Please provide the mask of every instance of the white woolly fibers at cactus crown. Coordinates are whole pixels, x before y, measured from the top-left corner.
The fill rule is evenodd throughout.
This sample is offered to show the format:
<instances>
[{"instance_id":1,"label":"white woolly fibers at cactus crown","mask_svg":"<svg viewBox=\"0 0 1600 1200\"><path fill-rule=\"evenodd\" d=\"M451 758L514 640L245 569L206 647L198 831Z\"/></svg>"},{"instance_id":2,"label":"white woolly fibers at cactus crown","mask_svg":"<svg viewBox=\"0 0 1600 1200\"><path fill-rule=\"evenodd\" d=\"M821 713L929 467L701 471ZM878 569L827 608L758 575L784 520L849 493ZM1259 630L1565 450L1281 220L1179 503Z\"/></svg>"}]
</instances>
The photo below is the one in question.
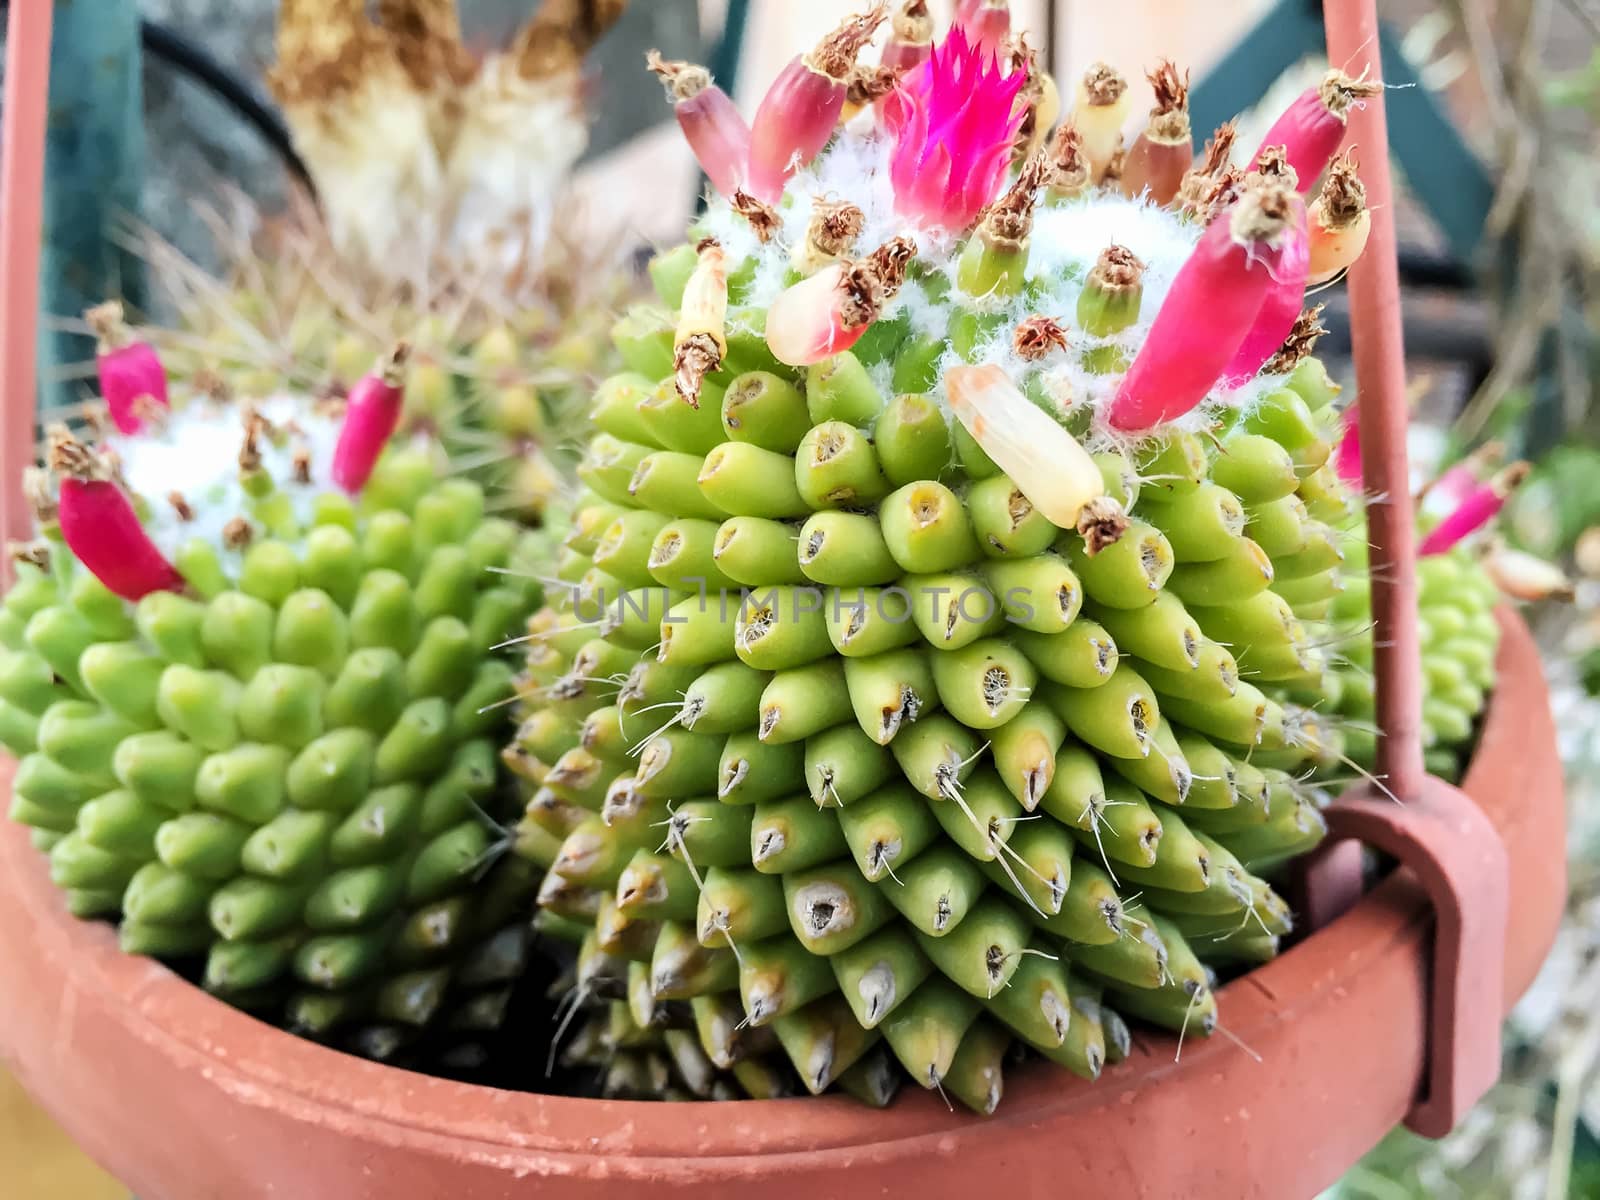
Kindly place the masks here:
<instances>
[{"instance_id":1,"label":"white woolly fibers at cactus crown","mask_svg":"<svg viewBox=\"0 0 1600 1200\"><path fill-rule=\"evenodd\" d=\"M219 547L224 544L223 529L231 519L248 514L250 505L240 480L239 456L243 439L240 405L197 397L175 409L163 422L134 435L109 435L105 444L117 454L129 490L150 502L145 527L152 540L170 557L185 542L197 537ZM336 416L318 410L306 397L284 394L252 401L255 411L273 426L293 425L293 433L283 438L260 437L258 444L262 467L291 500L297 520L309 526L315 497L336 490L329 473L341 423ZM311 483L294 483L294 455L299 448L309 451ZM183 521L167 498L173 491L184 497L193 516Z\"/></svg>"},{"instance_id":2,"label":"white woolly fibers at cactus crown","mask_svg":"<svg viewBox=\"0 0 1600 1200\"><path fill-rule=\"evenodd\" d=\"M1071 406L1088 403L1098 410L1114 393L1119 376L1092 374L1081 366L1084 351L1108 341L1134 349L1142 343L1177 272L1192 251L1203 227L1168 210L1103 189L1057 208L1042 202L1035 209L1026 277L1032 289L997 305L979 299L937 300L914 278L886 306L881 320L904 315L914 333L941 335L961 306L1005 316L1005 334L980 343L964 360L951 351L940 369L960 361L999 364L1018 384L1037 373L1046 379L1048 392ZM745 303L764 310L787 286L792 249L804 243L815 199L848 201L861 209L865 219L855 252L862 255L896 235L912 235L919 248L918 263L954 280L961 240L916 230L896 213L889 169L893 141L875 129L870 110L851 122L820 157L790 180L779 208L780 228L765 245L724 197L713 196L699 231L722 242L731 264L754 260L756 268ZM1110 340L1093 339L1076 329L1075 311L1082 283L1101 251L1114 243L1129 249L1146 265L1140 321ZM1021 359L1010 344L1009 329L1034 314L1055 318L1068 328L1069 350L1036 364ZM1258 378L1228 393L1220 389L1203 408L1172 423L1195 430L1207 425L1206 407L1248 407L1277 381ZM1120 440L1097 421L1092 443ZM877 381L887 394L889 366L884 364ZM942 384L932 394L943 404Z\"/></svg>"}]
</instances>

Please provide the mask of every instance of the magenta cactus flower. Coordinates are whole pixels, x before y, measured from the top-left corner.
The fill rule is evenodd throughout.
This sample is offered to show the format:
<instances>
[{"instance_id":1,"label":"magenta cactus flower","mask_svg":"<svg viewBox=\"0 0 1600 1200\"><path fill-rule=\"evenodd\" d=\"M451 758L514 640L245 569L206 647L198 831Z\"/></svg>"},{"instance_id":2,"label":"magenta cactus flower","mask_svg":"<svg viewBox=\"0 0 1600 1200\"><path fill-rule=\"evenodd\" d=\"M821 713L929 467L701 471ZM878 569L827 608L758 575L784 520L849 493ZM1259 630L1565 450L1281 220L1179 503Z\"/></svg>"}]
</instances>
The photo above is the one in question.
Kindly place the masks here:
<instances>
[{"instance_id":1,"label":"magenta cactus flower","mask_svg":"<svg viewBox=\"0 0 1600 1200\"><path fill-rule=\"evenodd\" d=\"M969 227L998 191L1005 178L1016 134L1027 112L1014 104L1027 76L1022 70L1005 74L994 55L984 53L959 26L933 50L927 61L906 74L898 88L883 100L883 119L894 140L891 174L898 214L922 228L955 232Z\"/></svg>"},{"instance_id":2,"label":"magenta cactus flower","mask_svg":"<svg viewBox=\"0 0 1600 1200\"><path fill-rule=\"evenodd\" d=\"M1336 448L1334 458L1335 468L1340 478L1351 486L1360 488L1363 477L1358 405L1351 404L1342 414L1343 434Z\"/></svg>"},{"instance_id":3,"label":"magenta cactus flower","mask_svg":"<svg viewBox=\"0 0 1600 1200\"><path fill-rule=\"evenodd\" d=\"M147 418L154 418L169 408L167 377L159 355L149 343L134 338L125 321L121 302L111 301L86 311L85 318L98 341L96 357L97 372L102 394L115 427L123 434L135 434L142 430Z\"/></svg>"},{"instance_id":4,"label":"magenta cactus flower","mask_svg":"<svg viewBox=\"0 0 1600 1200\"><path fill-rule=\"evenodd\" d=\"M332 464L333 479L346 493L358 494L365 485L383 451L397 428L403 406L405 366L409 353L408 344L400 343L370 372L362 377L350 390Z\"/></svg>"},{"instance_id":5,"label":"magenta cactus flower","mask_svg":"<svg viewBox=\"0 0 1600 1200\"><path fill-rule=\"evenodd\" d=\"M79 562L115 595L134 602L154 591L183 591L187 582L148 537L132 504L115 479L113 465L72 438L64 429L55 429L50 437L49 464L61 478L57 512L62 539Z\"/></svg>"},{"instance_id":6,"label":"magenta cactus flower","mask_svg":"<svg viewBox=\"0 0 1600 1200\"><path fill-rule=\"evenodd\" d=\"M1177 275L1145 341L1110 406L1108 421L1113 428L1138 432L1190 412L1224 377L1232 360L1256 326L1266 302L1282 278L1300 277L1302 289L1307 255L1302 203L1289 187L1271 180L1252 177L1255 181L1232 206L1210 222L1195 249Z\"/></svg>"},{"instance_id":7,"label":"magenta cactus flower","mask_svg":"<svg viewBox=\"0 0 1600 1200\"><path fill-rule=\"evenodd\" d=\"M1490 479L1473 490L1424 537L1418 549L1418 556L1428 556L1447 552L1466 538L1485 526L1496 517L1514 492L1525 480L1532 469L1527 462L1517 462L1503 469Z\"/></svg>"}]
</instances>

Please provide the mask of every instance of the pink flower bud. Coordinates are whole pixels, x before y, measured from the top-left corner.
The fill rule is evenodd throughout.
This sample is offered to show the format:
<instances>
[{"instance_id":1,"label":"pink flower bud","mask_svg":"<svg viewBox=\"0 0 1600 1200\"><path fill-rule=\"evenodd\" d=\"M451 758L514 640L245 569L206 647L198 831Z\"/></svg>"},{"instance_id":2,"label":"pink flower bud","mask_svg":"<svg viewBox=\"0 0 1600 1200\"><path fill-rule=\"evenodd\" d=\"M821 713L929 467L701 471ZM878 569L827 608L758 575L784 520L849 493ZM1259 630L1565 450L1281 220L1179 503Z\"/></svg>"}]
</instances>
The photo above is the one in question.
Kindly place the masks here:
<instances>
[{"instance_id":1,"label":"pink flower bud","mask_svg":"<svg viewBox=\"0 0 1600 1200\"><path fill-rule=\"evenodd\" d=\"M375 370L362 377L350 388L340 433L333 456L332 477L337 485L352 495L359 493L369 478L380 456L397 428L403 404L404 367L410 350L406 343L399 343Z\"/></svg>"},{"instance_id":2,"label":"pink flower bud","mask_svg":"<svg viewBox=\"0 0 1600 1200\"><path fill-rule=\"evenodd\" d=\"M974 46L985 54L997 54L1002 42L1010 32L1011 16L1008 0L962 0L957 9L955 25L963 30Z\"/></svg>"},{"instance_id":3,"label":"pink flower bud","mask_svg":"<svg viewBox=\"0 0 1600 1200\"><path fill-rule=\"evenodd\" d=\"M86 311L85 318L98 339L97 369L101 392L116 428L123 434L136 434L144 427L145 419L159 409L169 408L166 374L158 354L149 343L134 339L124 320L123 306L117 301L110 301Z\"/></svg>"},{"instance_id":4,"label":"pink flower bud","mask_svg":"<svg viewBox=\"0 0 1600 1200\"><path fill-rule=\"evenodd\" d=\"M810 54L793 59L772 84L758 108L751 129L748 190L766 203L777 204L789 177L816 157L832 135L845 105L850 78L858 55L887 14L880 4L867 13L848 20L822 40Z\"/></svg>"},{"instance_id":5,"label":"pink flower bud","mask_svg":"<svg viewBox=\"0 0 1600 1200\"><path fill-rule=\"evenodd\" d=\"M925 0L905 0L892 19L890 36L883 49L880 60L882 65L901 73L908 71L926 61L931 53L935 28Z\"/></svg>"},{"instance_id":6,"label":"pink flower bud","mask_svg":"<svg viewBox=\"0 0 1600 1200\"><path fill-rule=\"evenodd\" d=\"M1300 259L1304 271L1305 241L1294 225L1304 208L1289 189L1269 181L1257 179L1231 207L1210 222L1192 254L1179 271L1132 366L1119 387L1108 414L1110 425L1121 430L1142 430L1184 414L1202 402L1217 383L1251 330L1285 263Z\"/></svg>"},{"instance_id":7,"label":"pink flower bud","mask_svg":"<svg viewBox=\"0 0 1600 1200\"><path fill-rule=\"evenodd\" d=\"M751 137L750 130L729 96L713 83L706 69L686 62L664 60L655 50L647 53L647 64L663 81L680 127L701 168L719 194L729 198L744 185L748 171Z\"/></svg>"},{"instance_id":8,"label":"pink flower bud","mask_svg":"<svg viewBox=\"0 0 1600 1200\"><path fill-rule=\"evenodd\" d=\"M1448 512L1461 504L1479 487L1483 473L1497 467L1504 459L1504 444L1496 440L1483 444L1423 485L1414 499L1414 505L1420 510L1426 500L1431 511Z\"/></svg>"},{"instance_id":9,"label":"pink flower bud","mask_svg":"<svg viewBox=\"0 0 1600 1200\"><path fill-rule=\"evenodd\" d=\"M1267 132L1257 153L1271 146L1284 146L1288 164L1296 172L1300 194L1307 194L1330 163L1345 135L1349 109L1363 98L1379 93L1382 85L1353 79L1339 69L1329 71L1321 83L1301 94L1285 111Z\"/></svg>"},{"instance_id":10,"label":"pink flower bud","mask_svg":"<svg viewBox=\"0 0 1600 1200\"><path fill-rule=\"evenodd\" d=\"M1294 328L1302 310L1310 263L1306 210L1303 202L1296 196L1291 199L1292 225L1285 233L1280 255L1272 271L1273 279L1256 319L1225 372L1225 380L1229 386L1236 386L1254 377L1265 363L1276 354Z\"/></svg>"},{"instance_id":11,"label":"pink flower bud","mask_svg":"<svg viewBox=\"0 0 1600 1200\"><path fill-rule=\"evenodd\" d=\"M903 284L906 268L916 249L908 238L894 238L862 260L829 265L783 291L769 307L766 325L766 342L776 358L790 366L807 366L853 346Z\"/></svg>"},{"instance_id":12,"label":"pink flower bud","mask_svg":"<svg viewBox=\"0 0 1600 1200\"><path fill-rule=\"evenodd\" d=\"M1505 468L1488 481L1471 492L1426 535L1418 549L1419 556L1445 553L1495 518L1516 489L1526 478L1531 469L1530 464L1521 461Z\"/></svg>"},{"instance_id":13,"label":"pink flower bud","mask_svg":"<svg viewBox=\"0 0 1600 1200\"><path fill-rule=\"evenodd\" d=\"M51 468L62 476L57 514L62 538L75 557L109 590L126 600L137 601L149 593L162 590L179 591L185 587L184 579L147 536L127 495L115 482L106 463L62 431L51 436L49 455Z\"/></svg>"}]
</instances>

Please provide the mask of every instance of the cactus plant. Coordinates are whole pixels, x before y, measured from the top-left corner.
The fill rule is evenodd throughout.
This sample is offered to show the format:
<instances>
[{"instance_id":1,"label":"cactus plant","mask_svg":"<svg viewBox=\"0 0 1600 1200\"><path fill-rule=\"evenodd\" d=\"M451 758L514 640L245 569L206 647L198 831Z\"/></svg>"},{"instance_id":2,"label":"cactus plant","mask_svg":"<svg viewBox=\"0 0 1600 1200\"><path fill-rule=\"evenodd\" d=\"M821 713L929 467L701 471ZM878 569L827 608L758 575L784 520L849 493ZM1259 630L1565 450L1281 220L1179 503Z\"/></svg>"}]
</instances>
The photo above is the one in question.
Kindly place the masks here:
<instances>
[{"instance_id":1,"label":"cactus plant","mask_svg":"<svg viewBox=\"0 0 1600 1200\"><path fill-rule=\"evenodd\" d=\"M278 61L269 77L317 189L317 204L293 203L287 213L264 218L243 195L210 220L228 277L216 281L170 246L152 239L147 251L158 284L182 317L159 347L179 373L220 366L245 390L269 390L288 381L305 389L343 392L387 346L404 339L413 351L406 386L406 425L436 434L487 489L494 509L536 521L571 470L559 451L590 372L604 368L602 329L627 285L619 246L566 195L573 165L588 142L581 67L582 56L618 16L623 3L544 3L509 45L477 58L462 45L453 0L385 0L372 19L361 2L284 0L278 22Z\"/></svg>"},{"instance_id":2,"label":"cactus plant","mask_svg":"<svg viewBox=\"0 0 1600 1200\"><path fill-rule=\"evenodd\" d=\"M1500 459L1501 447L1491 442L1428 481L1417 496L1420 528L1417 569L1419 638L1425 689L1421 727L1428 770L1451 781L1460 775L1480 715L1493 684L1500 631L1492 609L1504 600L1527 601L1571 598L1572 585L1560 568L1482 534L1493 529L1502 508L1529 475L1529 464L1517 462L1479 478ZM1321 702L1344 718L1345 751L1359 768L1374 768L1377 746L1372 669L1373 635L1364 537L1353 537L1347 543L1346 588L1328 607L1334 642L1340 648L1322 684ZM1359 438L1352 423L1337 448L1335 460L1346 481L1359 486Z\"/></svg>"},{"instance_id":3,"label":"cactus plant","mask_svg":"<svg viewBox=\"0 0 1600 1200\"><path fill-rule=\"evenodd\" d=\"M1475 724L1493 684L1499 628L1491 610L1501 597L1492 579L1472 555L1459 551L1422 558L1418 565L1422 665L1427 687L1423 705L1423 738L1428 769L1443 778L1457 780L1472 740ZM1341 658L1331 666L1322 688L1326 707L1343 717L1345 751L1357 765L1375 770L1377 738L1372 671L1372 629L1362 564L1354 564L1348 589L1333 602L1329 617L1341 650ZM1352 560L1360 549L1351 547Z\"/></svg>"},{"instance_id":4,"label":"cactus plant","mask_svg":"<svg viewBox=\"0 0 1600 1200\"><path fill-rule=\"evenodd\" d=\"M543 870L541 920L577 945L572 1004L592 1012L568 1053L624 1095L843 1089L882 1104L899 1076L992 1112L1011 1049L1023 1045L1089 1079L1128 1050L1127 1015L1192 1037L1218 1029L1216 974L1271 957L1292 921L1271 880L1322 837L1325 794L1305 772L1344 761L1341 721L1320 711L1334 599L1342 591L1359 505L1334 468L1338 390L1310 352L1319 329L1301 306L1311 264L1305 196L1334 157L1343 114L1364 87L1333 71L1244 175L1227 163L1228 127L1155 204L1115 145L1127 88L1110 67L1092 68L1072 117L1048 139L1039 69L993 3L964 7L955 30L887 78L854 60L886 16L882 5L846 23L783 73L749 127L700 68L653 58L689 142L719 192L688 241L651 264L659 305L633 307L611 331L626 368L597 390L572 531L548 570L567 585L529 619L517 733L504 758L528 785L521 847ZM1161 180L1187 121L1182 77L1164 63L1139 177ZM926 12L913 0L897 14L890 47L911 49Z\"/></svg>"},{"instance_id":5,"label":"cactus plant","mask_svg":"<svg viewBox=\"0 0 1600 1200\"><path fill-rule=\"evenodd\" d=\"M565 448L591 374L606 367L607 348L585 330L603 328L626 285L610 258L549 247L528 261L527 289L464 296L446 267L437 274L438 294L422 295L405 286L350 271L331 254L322 225L300 211L259 238L230 233L222 247L230 262L223 278L216 278L164 243L146 243L156 285L178 302L175 323L150 335L177 375L219 370L243 394L266 394L285 386L312 393L343 395L387 347L404 340L411 349L401 427L440 442L458 469L484 486L492 512L535 524L558 501L573 467ZM570 270L587 282L571 293L551 294L546 284Z\"/></svg>"},{"instance_id":6,"label":"cactus plant","mask_svg":"<svg viewBox=\"0 0 1600 1200\"><path fill-rule=\"evenodd\" d=\"M400 410L404 353L390 355L337 402L284 392L249 402L230 399L217 378L170 381L151 345L121 328L115 308L95 315L115 347L101 357L101 381L116 423L92 446L60 425L50 431L45 464L27 480L41 539L15 549L17 580L0 605L0 741L18 757L10 816L29 826L75 914L116 918L125 949L196 964L206 989L319 1038L355 1037L363 1052L389 1057L448 1010L458 1038L491 1023L528 950L522 916L537 880L524 862L493 866L504 848L493 732L513 669L490 649L511 634L535 585L511 571L536 534L486 513L479 485L440 474L437 448L415 437L390 445Z\"/></svg>"}]
</instances>

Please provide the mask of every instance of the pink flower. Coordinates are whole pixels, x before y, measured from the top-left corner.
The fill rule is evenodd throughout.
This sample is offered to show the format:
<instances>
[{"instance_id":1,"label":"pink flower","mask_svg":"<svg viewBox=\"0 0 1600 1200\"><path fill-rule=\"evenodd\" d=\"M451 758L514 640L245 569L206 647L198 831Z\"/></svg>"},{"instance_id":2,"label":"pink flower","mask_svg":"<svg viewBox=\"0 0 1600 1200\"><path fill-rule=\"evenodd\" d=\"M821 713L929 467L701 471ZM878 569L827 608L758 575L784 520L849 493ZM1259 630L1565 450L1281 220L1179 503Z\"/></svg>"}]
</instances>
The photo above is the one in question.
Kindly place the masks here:
<instances>
[{"instance_id":1,"label":"pink flower","mask_svg":"<svg viewBox=\"0 0 1600 1200\"><path fill-rule=\"evenodd\" d=\"M1518 487L1525 481L1531 470L1529 463L1517 462L1503 469L1489 480L1472 491L1424 537L1417 551L1419 557L1445 553L1495 518Z\"/></svg>"},{"instance_id":2,"label":"pink flower","mask_svg":"<svg viewBox=\"0 0 1600 1200\"><path fill-rule=\"evenodd\" d=\"M148 343L134 338L123 318L121 302L111 301L88 310L84 317L97 337L97 371L102 394L116 428L123 434L134 434L143 430L147 417L157 418L169 405L166 373L157 351Z\"/></svg>"},{"instance_id":3,"label":"pink flower","mask_svg":"<svg viewBox=\"0 0 1600 1200\"><path fill-rule=\"evenodd\" d=\"M398 425L403 405L405 368L410 346L401 342L370 372L362 377L350 390L332 464L332 476L336 484L352 495L358 494L365 485Z\"/></svg>"},{"instance_id":4,"label":"pink flower","mask_svg":"<svg viewBox=\"0 0 1600 1200\"><path fill-rule=\"evenodd\" d=\"M81 564L114 594L133 602L156 590L183 591L186 582L146 534L131 502L113 478L109 464L61 430L51 436L49 452L50 467L61 476L57 515L63 540Z\"/></svg>"},{"instance_id":5,"label":"pink flower","mask_svg":"<svg viewBox=\"0 0 1600 1200\"><path fill-rule=\"evenodd\" d=\"M996 58L972 44L959 26L883 100L883 119L895 142L891 170L897 213L924 228L956 232L968 227L999 190L1009 166L1014 139L1027 111L1014 106L1027 74L1021 70L1004 75Z\"/></svg>"},{"instance_id":6,"label":"pink flower","mask_svg":"<svg viewBox=\"0 0 1600 1200\"><path fill-rule=\"evenodd\" d=\"M1335 451L1334 459L1336 472L1345 483L1357 488L1361 487L1363 476L1359 422L1359 406L1351 403L1342 414L1343 433Z\"/></svg>"},{"instance_id":7,"label":"pink flower","mask_svg":"<svg viewBox=\"0 0 1600 1200\"><path fill-rule=\"evenodd\" d=\"M1222 378L1230 363L1255 326L1270 293L1293 272L1303 280L1307 256L1302 202L1289 188L1269 180L1257 180L1229 209L1210 221L1195 248L1177 274L1143 344L1122 381L1107 416L1112 427L1128 431L1143 430L1184 415L1201 403Z\"/></svg>"}]
</instances>

